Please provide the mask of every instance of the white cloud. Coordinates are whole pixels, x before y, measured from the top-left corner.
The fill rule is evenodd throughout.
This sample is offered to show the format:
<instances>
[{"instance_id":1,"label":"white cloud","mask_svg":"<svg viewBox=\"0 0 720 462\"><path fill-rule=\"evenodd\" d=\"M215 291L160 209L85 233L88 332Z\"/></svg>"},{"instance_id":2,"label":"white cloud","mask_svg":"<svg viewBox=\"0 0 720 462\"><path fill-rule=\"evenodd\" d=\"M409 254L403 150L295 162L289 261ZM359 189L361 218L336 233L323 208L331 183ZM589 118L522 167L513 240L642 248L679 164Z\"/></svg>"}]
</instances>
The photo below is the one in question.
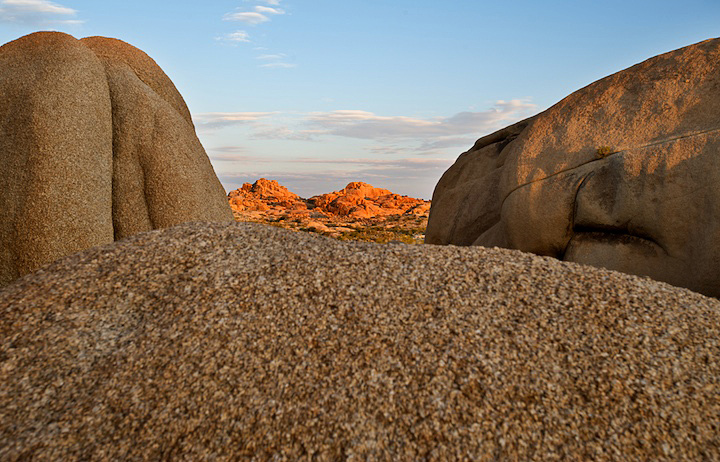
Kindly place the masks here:
<instances>
[{"instance_id":1,"label":"white cloud","mask_svg":"<svg viewBox=\"0 0 720 462\"><path fill-rule=\"evenodd\" d=\"M265 3L272 5L278 5L280 4L280 0L264 0Z\"/></svg>"},{"instance_id":2,"label":"white cloud","mask_svg":"<svg viewBox=\"0 0 720 462\"><path fill-rule=\"evenodd\" d=\"M298 158L284 161L291 163L307 163L337 165L361 165L371 167L396 167L419 170L432 169L440 167L447 168L449 160L442 158L411 158L389 159L357 158L340 159L336 158L331 159L315 158Z\"/></svg>"},{"instance_id":3,"label":"white cloud","mask_svg":"<svg viewBox=\"0 0 720 462\"><path fill-rule=\"evenodd\" d=\"M261 60L279 60L283 59L287 57L285 54L264 54L266 55L261 55L256 57L256 59Z\"/></svg>"},{"instance_id":4,"label":"white cloud","mask_svg":"<svg viewBox=\"0 0 720 462\"><path fill-rule=\"evenodd\" d=\"M267 54L256 56L256 59L266 61L270 61L266 63L259 65L259 67L270 68L291 68L296 67L296 64L281 61L288 57L282 53L278 54Z\"/></svg>"},{"instance_id":5,"label":"white cloud","mask_svg":"<svg viewBox=\"0 0 720 462\"><path fill-rule=\"evenodd\" d=\"M216 152L228 154L232 154L243 153L247 152L247 148L243 146L220 146L218 147L208 148L208 152Z\"/></svg>"},{"instance_id":6,"label":"white cloud","mask_svg":"<svg viewBox=\"0 0 720 462\"><path fill-rule=\"evenodd\" d=\"M55 3L48 0L2 0L0 3L0 22L12 23L16 23L33 26L43 26L55 24L70 25L82 24L84 21L74 19L61 19L62 17L73 16L77 14L76 10Z\"/></svg>"},{"instance_id":7,"label":"white cloud","mask_svg":"<svg viewBox=\"0 0 720 462\"><path fill-rule=\"evenodd\" d=\"M308 126L322 130L324 134L364 139L420 139L435 138L439 148L442 141L455 143L458 135L478 135L490 132L510 123L522 119L538 108L528 100L514 100L508 101L498 100L492 109L479 112L462 112L446 118L441 117L425 119L402 116L382 116L362 110L340 110L323 113L312 113L308 118Z\"/></svg>"},{"instance_id":8,"label":"white cloud","mask_svg":"<svg viewBox=\"0 0 720 462\"><path fill-rule=\"evenodd\" d=\"M23 9L27 11L31 11L43 13L60 14L75 14L76 10L58 5L46 0L4 0L1 4L18 9Z\"/></svg>"},{"instance_id":9,"label":"white cloud","mask_svg":"<svg viewBox=\"0 0 720 462\"><path fill-rule=\"evenodd\" d=\"M537 106L529 101L516 99L508 101L500 100L490 109L477 112L461 112L449 117L422 118L403 116L384 116L361 110L339 110L328 112L298 113L247 112L198 114L194 116L199 126L211 129L223 126L252 123L252 139L318 140L328 136L334 136L376 141L380 144L370 149L391 153L410 152L409 149L424 154L434 151L461 146L469 146L479 137L527 117L537 110ZM261 67L294 67L294 64L282 62L266 62ZM274 59L275 55L267 55L268 61ZM408 142L413 143L415 148L409 148Z\"/></svg>"},{"instance_id":10,"label":"white cloud","mask_svg":"<svg viewBox=\"0 0 720 462\"><path fill-rule=\"evenodd\" d=\"M220 40L233 43L238 43L243 42L250 43L249 34L245 31L239 30L234 32L233 32L217 38L217 40Z\"/></svg>"},{"instance_id":11,"label":"white cloud","mask_svg":"<svg viewBox=\"0 0 720 462\"><path fill-rule=\"evenodd\" d=\"M433 139L427 140L422 143L419 148L420 151L431 151L453 147L460 147L464 146L467 147L472 146L476 139L472 137L438 137Z\"/></svg>"},{"instance_id":12,"label":"white cloud","mask_svg":"<svg viewBox=\"0 0 720 462\"><path fill-rule=\"evenodd\" d=\"M224 15L223 20L230 21L239 21L254 25L269 21L268 17L260 13L256 12L239 12L237 13L228 13Z\"/></svg>"},{"instance_id":13,"label":"white cloud","mask_svg":"<svg viewBox=\"0 0 720 462\"><path fill-rule=\"evenodd\" d=\"M281 140L304 141L315 141L311 133L295 130L287 126L282 126L271 124L257 123L254 127L254 131L250 138L257 140Z\"/></svg>"},{"instance_id":14,"label":"white cloud","mask_svg":"<svg viewBox=\"0 0 720 462\"><path fill-rule=\"evenodd\" d=\"M262 14L269 14L280 15L285 14L285 11L281 9L262 6L255 6L255 11Z\"/></svg>"},{"instance_id":15,"label":"white cloud","mask_svg":"<svg viewBox=\"0 0 720 462\"><path fill-rule=\"evenodd\" d=\"M211 113L203 113L193 114L193 120L197 126L199 131L210 131L234 125L250 124L273 115L273 112L213 112Z\"/></svg>"},{"instance_id":16,"label":"white cloud","mask_svg":"<svg viewBox=\"0 0 720 462\"><path fill-rule=\"evenodd\" d=\"M260 65L260 67L269 68L292 68L296 67L296 64L281 62L275 62L273 63L268 63Z\"/></svg>"},{"instance_id":17,"label":"white cloud","mask_svg":"<svg viewBox=\"0 0 720 462\"><path fill-rule=\"evenodd\" d=\"M270 158L249 154L247 148L240 146L223 146L221 147L211 148L207 150L209 157L212 161L227 162L258 163L273 163L278 161L277 158Z\"/></svg>"},{"instance_id":18,"label":"white cloud","mask_svg":"<svg viewBox=\"0 0 720 462\"><path fill-rule=\"evenodd\" d=\"M279 8L259 5L254 7L254 11L240 11L232 13L228 13L223 16L223 20L230 21L239 21L254 25L270 21L269 15L281 15L285 14L285 11ZM268 4L276 6L280 3L276 1L269 1Z\"/></svg>"}]
</instances>

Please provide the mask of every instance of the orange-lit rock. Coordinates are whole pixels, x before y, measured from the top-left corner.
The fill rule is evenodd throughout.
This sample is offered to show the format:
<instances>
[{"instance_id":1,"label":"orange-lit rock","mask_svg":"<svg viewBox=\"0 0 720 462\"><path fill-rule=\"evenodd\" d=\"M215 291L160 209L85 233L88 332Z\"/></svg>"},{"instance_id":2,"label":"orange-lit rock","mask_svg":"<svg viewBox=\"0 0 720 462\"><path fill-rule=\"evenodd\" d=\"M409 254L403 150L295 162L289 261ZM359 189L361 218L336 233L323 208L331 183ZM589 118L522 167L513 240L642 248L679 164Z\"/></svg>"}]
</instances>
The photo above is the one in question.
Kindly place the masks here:
<instances>
[{"instance_id":1,"label":"orange-lit rock","mask_svg":"<svg viewBox=\"0 0 720 462\"><path fill-rule=\"evenodd\" d=\"M378 242L399 241L407 243L422 243L431 202L392 193L391 191L360 182L351 182L342 190L316 196L306 200L276 182L262 178L254 183L246 183L240 188L228 193L228 200L236 220L270 224L292 230L313 232L336 238Z\"/></svg>"},{"instance_id":2,"label":"orange-lit rock","mask_svg":"<svg viewBox=\"0 0 720 462\"><path fill-rule=\"evenodd\" d=\"M419 205L427 204L429 209L429 201L398 195L386 189L378 188L363 182L351 182L342 190L313 197L308 200L315 206L334 215L359 218L369 218L380 216L401 215Z\"/></svg>"},{"instance_id":3,"label":"orange-lit rock","mask_svg":"<svg viewBox=\"0 0 720 462\"><path fill-rule=\"evenodd\" d=\"M228 198L231 207L235 212L248 211L291 210L295 211L306 210L307 206L304 200L274 180L267 180L262 178L252 184L246 183L240 188L229 193Z\"/></svg>"},{"instance_id":4,"label":"orange-lit rock","mask_svg":"<svg viewBox=\"0 0 720 462\"><path fill-rule=\"evenodd\" d=\"M361 182L351 182L342 190L316 196L305 200L274 180L261 179L252 184L246 183L240 188L229 193L227 198L234 212L266 212L270 215L283 215L296 218L336 218L340 217L359 219L408 214L423 216L429 212L430 202L393 193L387 189L376 188L369 184Z\"/></svg>"}]
</instances>

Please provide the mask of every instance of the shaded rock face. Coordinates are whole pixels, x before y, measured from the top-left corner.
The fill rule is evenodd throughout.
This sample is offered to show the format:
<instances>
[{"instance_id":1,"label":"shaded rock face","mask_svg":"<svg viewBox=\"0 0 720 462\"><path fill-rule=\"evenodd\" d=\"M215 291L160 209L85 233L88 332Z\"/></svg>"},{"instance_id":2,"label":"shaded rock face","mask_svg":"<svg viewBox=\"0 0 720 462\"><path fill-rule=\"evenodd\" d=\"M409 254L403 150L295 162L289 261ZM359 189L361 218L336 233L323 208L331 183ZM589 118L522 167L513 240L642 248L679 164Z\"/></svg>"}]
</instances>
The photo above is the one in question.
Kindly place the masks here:
<instances>
[{"instance_id":1,"label":"shaded rock face","mask_svg":"<svg viewBox=\"0 0 720 462\"><path fill-rule=\"evenodd\" d=\"M255 224L199 224L143 233L62 259L0 291L0 460L348 460L720 460L720 437L718 430L720 355L720 301L645 278L559 261L513 250L476 247L351 244Z\"/></svg>"},{"instance_id":2,"label":"shaded rock face","mask_svg":"<svg viewBox=\"0 0 720 462\"><path fill-rule=\"evenodd\" d=\"M468 245L500 246L650 277L718 297L720 290L720 39L713 39L664 54L603 79L577 91L543 113L481 139L444 174L435 189L426 237L426 243Z\"/></svg>"},{"instance_id":3,"label":"shaded rock face","mask_svg":"<svg viewBox=\"0 0 720 462\"><path fill-rule=\"evenodd\" d=\"M0 179L0 286L59 257L137 233L189 221L231 221L232 217L223 190L197 137L186 105L170 80L150 57L141 51L119 40L97 37L79 40L62 33L42 31L3 45L0 50L0 163L4 167Z\"/></svg>"}]
</instances>

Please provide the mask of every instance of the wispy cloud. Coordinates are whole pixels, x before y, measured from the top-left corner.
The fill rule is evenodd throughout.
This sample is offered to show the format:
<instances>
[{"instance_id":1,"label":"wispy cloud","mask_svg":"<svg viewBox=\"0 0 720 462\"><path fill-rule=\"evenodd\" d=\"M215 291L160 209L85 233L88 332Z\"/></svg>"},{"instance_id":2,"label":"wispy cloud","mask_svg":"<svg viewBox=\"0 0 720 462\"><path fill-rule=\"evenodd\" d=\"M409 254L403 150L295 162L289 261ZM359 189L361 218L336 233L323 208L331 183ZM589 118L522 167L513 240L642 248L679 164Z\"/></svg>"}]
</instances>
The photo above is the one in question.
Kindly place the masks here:
<instances>
[{"instance_id":1,"label":"wispy cloud","mask_svg":"<svg viewBox=\"0 0 720 462\"><path fill-rule=\"evenodd\" d=\"M350 138L375 141L378 145L368 148L375 154L395 155L412 152L428 155L434 152L462 146L470 146L479 137L527 117L537 111L537 106L528 100L515 99L507 101L499 100L488 110L476 112L461 112L449 117L420 118L405 116L384 116L361 110L339 110L328 112L298 113L263 113L263 120L253 124L250 138L258 140L282 139L291 140L318 141L329 136ZM281 62L269 62L261 65L265 67L291 67L292 64ZM266 59L272 61L273 55L268 55Z\"/></svg>"},{"instance_id":2,"label":"wispy cloud","mask_svg":"<svg viewBox=\"0 0 720 462\"><path fill-rule=\"evenodd\" d=\"M285 162L308 163L335 164L377 165L388 166L407 166L411 165L416 166L420 165L425 166L436 164L446 164L448 160L444 159L410 158L398 159L355 158L333 158L329 159L317 158L311 158L301 158L289 159Z\"/></svg>"},{"instance_id":3,"label":"wispy cloud","mask_svg":"<svg viewBox=\"0 0 720 462\"><path fill-rule=\"evenodd\" d=\"M265 54L257 56L256 59L263 61L269 61L259 65L259 67L270 68L292 68L298 66L293 63L286 62L287 55L281 53L277 54Z\"/></svg>"},{"instance_id":4,"label":"wispy cloud","mask_svg":"<svg viewBox=\"0 0 720 462\"><path fill-rule=\"evenodd\" d=\"M199 131L211 131L226 127L235 125L250 124L259 120L267 118L275 114L271 112L214 112L212 113L203 113L193 114L193 120Z\"/></svg>"},{"instance_id":5,"label":"wispy cloud","mask_svg":"<svg viewBox=\"0 0 720 462\"><path fill-rule=\"evenodd\" d=\"M246 31L239 30L234 32L223 35L225 36L218 37L215 39L231 43L250 42L249 35Z\"/></svg>"},{"instance_id":6,"label":"wispy cloud","mask_svg":"<svg viewBox=\"0 0 720 462\"><path fill-rule=\"evenodd\" d=\"M224 15L223 19L227 21L239 21L254 25L269 21L268 17L258 12L238 12L234 13L228 13Z\"/></svg>"},{"instance_id":7,"label":"wispy cloud","mask_svg":"<svg viewBox=\"0 0 720 462\"><path fill-rule=\"evenodd\" d=\"M270 21L269 15L281 15L285 14L285 11L279 8L270 7L260 6L255 6L254 11L241 11L224 14L223 19L227 21L239 21L254 25L269 21ZM277 3L273 3L273 5L277 5Z\"/></svg>"},{"instance_id":8,"label":"wispy cloud","mask_svg":"<svg viewBox=\"0 0 720 462\"><path fill-rule=\"evenodd\" d=\"M282 160L275 156L270 157L257 155L253 154L251 149L244 146L231 146L219 146L206 149L211 160L236 162L249 163L251 164L258 163L262 164L267 163L277 163Z\"/></svg>"},{"instance_id":9,"label":"wispy cloud","mask_svg":"<svg viewBox=\"0 0 720 462\"><path fill-rule=\"evenodd\" d=\"M528 100L515 99L507 101L499 100L488 110L476 112L461 112L448 117L421 118L405 116L384 116L361 110L339 110L328 112L298 113L258 112L216 113L194 114L199 131L211 131L234 125L243 125L248 128L247 137L254 140L322 141L328 137L341 137L375 142L365 148L369 154L387 156L406 156L411 153L426 156L458 147L469 147L479 137L529 116L537 111L537 106ZM266 62L263 67L289 67L293 64L280 62Z\"/></svg>"},{"instance_id":10,"label":"wispy cloud","mask_svg":"<svg viewBox=\"0 0 720 462\"><path fill-rule=\"evenodd\" d=\"M82 24L84 21L76 19L64 19L78 15L76 10L63 6L47 0L0 0L0 22L21 24L38 27L53 25L73 25Z\"/></svg>"},{"instance_id":11,"label":"wispy cloud","mask_svg":"<svg viewBox=\"0 0 720 462\"><path fill-rule=\"evenodd\" d=\"M272 63L266 63L259 66L259 67L268 68L293 68L297 66L298 65L291 63L279 62L276 62Z\"/></svg>"},{"instance_id":12,"label":"wispy cloud","mask_svg":"<svg viewBox=\"0 0 720 462\"><path fill-rule=\"evenodd\" d=\"M257 163L274 163L278 161L276 158L269 158L250 154L247 148L239 146L226 146L207 149L209 157L212 161L227 162L238 162L254 164Z\"/></svg>"},{"instance_id":13,"label":"wispy cloud","mask_svg":"<svg viewBox=\"0 0 720 462\"><path fill-rule=\"evenodd\" d=\"M435 140L439 145L457 141L457 135L485 133L502 127L503 125L527 115L537 109L536 105L526 100L517 99L508 101L500 100L489 110L478 112L462 112L446 118L436 118L424 119L402 116L382 116L362 110L340 110L323 113L312 113L307 120L310 127L321 129L323 134L364 139L378 139L407 138L420 139L442 137L448 138Z\"/></svg>"},{"instance_id":14,"label":"wispy cloud","mask_svg":"<svg viewBox=\"0 0 720 462\"><path fill-rule=\"evenodd\" d=\"M235 12L227 13L223 16L223 21L239 21L253 26L271 21L271 16L283 15L286 14L285 10L279 8L280 0L255 0L261 1L270 6L260 5L256 5L250 10L247 8L238 8ZM269 52L256 57L256 59L268 62L258 65L258 67L273 69L284 69L293 68L298 65L285 61L286 55L281 53L270 54ZM238 31L216 38L219 40L227 43L236 44L243 42L250 42L249 34L245 31ZM258 51L267 51L267 47L257 46L253 48Z\"/></svg>"},{"instance_id":15,"label":"wispy cloud","mask_svg":"<svg viewBox=\"0 0 720 462\"><path fill-rule=\"evenodd\" d=\"M261 55L256 57L256 59L261 60L280 60L286 58L286 54L264 54L266 55Z\"/></svg>"},{"instance_id":16,"label":"wispy cloud","mask_svg":"<svg viewBox=\"0 0 720 462\"><path fill-rule=\"evenodd\" d=\"M419 148L420 151L431 151L453 147L466 146L466 147L472 145L477 139L473 137L437 137L439 138L424 141Z\"/></svg>"},{"instance_id":17,"label":"wispy cloud","mask_svg":"<svg viewBox=\"0 0 720 462\"><path fill-rule=\"evenodd\" d=\"M262 14L267 14L280 15L285 14L285 11L281 9L277 8L268 7L262 6L255 6L255 11Z\"/></svg>"}]
</instances>

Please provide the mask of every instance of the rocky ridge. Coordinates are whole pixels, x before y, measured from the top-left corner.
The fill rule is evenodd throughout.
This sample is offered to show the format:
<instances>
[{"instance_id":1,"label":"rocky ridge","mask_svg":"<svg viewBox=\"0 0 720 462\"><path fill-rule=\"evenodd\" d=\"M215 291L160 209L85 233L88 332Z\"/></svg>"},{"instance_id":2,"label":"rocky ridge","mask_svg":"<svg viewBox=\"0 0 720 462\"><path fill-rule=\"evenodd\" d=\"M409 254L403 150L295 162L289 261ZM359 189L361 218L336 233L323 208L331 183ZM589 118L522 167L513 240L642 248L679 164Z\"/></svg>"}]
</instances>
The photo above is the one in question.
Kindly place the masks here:
<instances>
[{"instance_id":1,"label":"rocky ridge","mask_svg":"<svg viewBox=\"0 0 720 462\"><path fill-rule=\"evenodd\" d=\"M276 181L261 178L254 183L245 183L242 187L228 193L228 200L237 221L249 221L272 224L289 229L308 231L343 239L383 241L398 240L410 243L420 243L424 238L424 232L430 207L430 201L408 197L361 182L351 182L343 189L305 199L287 189Z\"/></svg>"}]
</instances>

